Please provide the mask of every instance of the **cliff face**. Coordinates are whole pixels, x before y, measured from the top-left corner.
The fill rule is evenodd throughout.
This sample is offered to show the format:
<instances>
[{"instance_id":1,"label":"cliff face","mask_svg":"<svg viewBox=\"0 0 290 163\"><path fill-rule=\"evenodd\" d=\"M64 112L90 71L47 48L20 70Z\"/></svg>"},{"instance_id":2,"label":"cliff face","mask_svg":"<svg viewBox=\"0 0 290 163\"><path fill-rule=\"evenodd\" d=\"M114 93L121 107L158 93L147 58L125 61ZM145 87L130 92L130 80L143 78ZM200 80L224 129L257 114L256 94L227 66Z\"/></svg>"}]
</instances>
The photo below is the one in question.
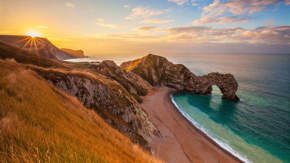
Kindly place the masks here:
<instances>
[{"instance_id":1,"label":"cliff face","mask_svg":"<svg viewBox=\"0 0 290 163\"><path fill-rule=\"evenodd\" d=\"M146 147L148 147L148 142L150 142L152 135L161 136L158 129L154 125L150 120L147 115L147 114L141 107L132 97L132 96L117 83L115 81L115 85L110 85L98 79L94 76L89 73L79 72L75 72L59 70L48 69L44 69L33 66L27 66L36 72L50 83L52 84L62 91L70 95L77 97L82 104L86 107L90 109L94 109L108 124L110 124L119 130L125 133L135 142L137 142Z\"/></svg>"},{"instance_id":2,"label":"cliff face","mask_svg":"<svg viewBox=\"0 0 290 163\"><path fill-rule=\"evenodd\" d=\"M179 64L174 64L163 57L150 54L148 56L132 61L126 62L121 64L120 67L128 71L130 71L140 76L144 79L148 81L152 86L168 86L184 92L207 95L212 92L212 85L217 85L220 89L223 95L222 98L233 101L239 101L239 97L235 94L238 88L238 84L233 75L229 74L211 73L207 75L203 76L197 76L193 73L187 68L183 65Z\"/></svg>"},{"instance_id":3,"label":"cliff face","mask_svg":"<svg viewBox=\"0 0 290 163\"><path fill-rule=\"evenodd\" d=\"M48 39L44 38L25 36L2 35L0 35L0 36L0 41L7 43L22 49L22 50L26 50L33 53L44 56L48 58L58 60L62 60L75 58L77 58L67 53L62 51L50 42Z\"/></svg>"},{"instance_id":4,"label":"cliff face","mask_svg":"<svg viewBox=\"0 0 290 163\"><path fill-rule=\"evenodd\" d=\"M149 89L153 87L145 80L139 76L130 71L127 71L123 69L116 65L113 61L105 60L106 61L95 63L97 62L87 64L87 66L96 72L104 75L116 81L124 87L127 91L131 93L138 102L141 102L141 98L139 98L139 96L143 96L147 94Z\"/></svg>"},{"instance_id":5,"label":"cliff face","mask_svg":"<svg viewBox=\"0 0 290 163\"><path fill-rule=\"evenodd\" d=\"M84 52L81 50L75 50L63 48L60 49L60 50L73 56L77 58L85 58Z\"/></svg>"}]
</instances>

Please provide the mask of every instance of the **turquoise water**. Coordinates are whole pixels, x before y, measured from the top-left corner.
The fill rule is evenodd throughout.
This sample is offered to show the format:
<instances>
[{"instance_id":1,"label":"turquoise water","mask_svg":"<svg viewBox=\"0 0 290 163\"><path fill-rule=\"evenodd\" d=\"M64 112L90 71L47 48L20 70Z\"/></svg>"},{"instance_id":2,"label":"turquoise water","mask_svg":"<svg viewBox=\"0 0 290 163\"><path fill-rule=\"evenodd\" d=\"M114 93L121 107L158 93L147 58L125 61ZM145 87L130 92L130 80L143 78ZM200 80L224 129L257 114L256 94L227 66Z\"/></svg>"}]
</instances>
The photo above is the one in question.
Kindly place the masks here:
<instances>
[{"instance_id":1,"label":"turquoise water","mask_svg":"<svg viewBox=\"0 0 290 163\"><path fill-rule=\"evenodd\" d=\"M208 96L188 94L184 93L174 93L173 99L180 111L198 127L209 135L223 147L242 159L247 162L266 163L290 162L290 55L274 54L189 54L181 56L172 56L168 58L175 63L180 63L186 66L197 75L203 75L212 72L230 73L234 75L239 84L239 89L237 93L241 100L237 103L221 99L221 93L218 87L214 86L213 94Z\"/></svg>"}]
</instances>

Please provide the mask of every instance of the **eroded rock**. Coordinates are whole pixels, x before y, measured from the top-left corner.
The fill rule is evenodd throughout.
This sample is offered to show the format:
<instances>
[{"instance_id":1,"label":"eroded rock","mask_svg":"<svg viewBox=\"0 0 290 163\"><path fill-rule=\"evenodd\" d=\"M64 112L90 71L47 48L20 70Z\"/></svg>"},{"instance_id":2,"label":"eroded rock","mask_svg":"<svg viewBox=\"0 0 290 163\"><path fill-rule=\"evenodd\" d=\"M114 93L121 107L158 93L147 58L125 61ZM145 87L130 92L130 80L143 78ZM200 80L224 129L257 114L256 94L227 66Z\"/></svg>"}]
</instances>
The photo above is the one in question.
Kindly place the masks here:
<instances>
[{"instance_id":1,"label":"eroded rock","mask_svg":"<svg viewBox=\"0 0 290 163\"><path fill-rule=\"evenodd\" d=\"M153 86L166 86L174 88L181 91L190 93L207 95L212 92L212 85L217 85L223 94L222 98L233 101L239 101L239 97L235 94L238 89L238 84L233 75L229 74L211 73L207 75L203 76L197 76L182 64L174 64L163 57L155 55L150 54L145 57L132 61L126 62L121 64L120 67L130 72L132 72L140 76L147 81Z\"/></svg>"}]
</instances>

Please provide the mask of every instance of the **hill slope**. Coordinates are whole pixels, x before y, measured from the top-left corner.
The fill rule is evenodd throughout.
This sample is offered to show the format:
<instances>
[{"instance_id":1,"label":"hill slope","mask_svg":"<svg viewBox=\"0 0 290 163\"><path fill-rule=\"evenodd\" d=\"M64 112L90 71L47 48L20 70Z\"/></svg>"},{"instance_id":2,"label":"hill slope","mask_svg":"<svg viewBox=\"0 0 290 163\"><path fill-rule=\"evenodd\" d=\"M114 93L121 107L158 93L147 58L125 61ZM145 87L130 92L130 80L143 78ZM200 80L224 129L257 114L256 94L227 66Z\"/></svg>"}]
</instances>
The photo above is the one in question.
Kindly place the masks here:
<instances>
[{"instance_id":1,"label":"hill slope","mask_svg":"<svg viewBox=\"0 0 290 163\"><path fill-rule=\"evenodd\" d=\"M134 144L128 139L105 123L94 111L86 109L77 99L63 93L48 83L41 77L37 74L12 60L0 60L0 134L0 160L4 162L142 162L158 162L149 155Z\"/></svg>"},{"instance_id":2,"label":"hill slope","mask_svg":"<svg viewBox=\"0 0 290 163\"><path fill-rule=\"evenodd\" d=\"M85 67L79 66L81 64L75 63L60 63L59 61L50 59L36 54L25 51L11 45L0 42L0 58L15 58L19 63L28 64L33 64L26 67L35 71L41 76L67 94L77 97L82 104L89 109L93 109L109 124L130 137L133 142L136 142L149 150L148 143L153 135L160 136L158 129L152 123L148 117L146 112L122 86L116 82L94 71L89 71L85 65ZM52 69L43 69L32 65L35 65Z\"/></svg>"},{"instance_id":3,"label":"hill slope","mask_svg":"<svg viewBox=\"0 0 290 163\"><path fill-rule=\"evenodd\" d=\"M44 38L36 37L25 36L11 35L0 35L0 41L7 43L27 51L37 54L41 55L48 58L58 60L62 60L76 58L76 57L65 52L61 50L51 43L48 39Z\"/></svg>"},{"instance_id":4,"label":"hill slope","mask_svg":"<svg viewBox=\"0 0 290 163\"><path fill-rule=\"evenodd\" d=\"M68 69L70 69L66 66L65 66L58 61L56 60L50 59L46 57L30 52L27 51L14 46L7 43L3 42L0 41L0 59L12 58L14 59L19 63L27 64L31 64L43 67L63 68Z\"/></svg>"}]
</instances>

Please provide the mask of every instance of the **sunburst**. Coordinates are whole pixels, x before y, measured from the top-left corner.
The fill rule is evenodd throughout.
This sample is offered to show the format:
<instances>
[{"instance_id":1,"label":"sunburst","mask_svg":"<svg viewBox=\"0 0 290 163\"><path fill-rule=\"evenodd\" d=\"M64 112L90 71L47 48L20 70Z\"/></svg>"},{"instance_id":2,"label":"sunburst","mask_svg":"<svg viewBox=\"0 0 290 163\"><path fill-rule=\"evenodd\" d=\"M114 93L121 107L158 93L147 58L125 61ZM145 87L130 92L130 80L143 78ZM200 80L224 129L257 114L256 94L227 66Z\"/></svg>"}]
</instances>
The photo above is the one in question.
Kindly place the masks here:
<instances>
[{"instance_id":1,"label":"sunburst","mask_svg":"<svg viewBox=\"0 0 290 163\"><path fill-rule=\"evenodd\" d=\"M34 52L32 51L35 50L34 53L38 54L39 56L39 50L38 45L41 41L42 42L44 41L37 37L41 37L40 33L39 33L36 31L30 31L28 32L27 33L27 37L26 37L23 39L16 42L14 43L17 44L18 44L22 42L26 42L24 44L20 49L19 53L23 50L25 49L26 50L30 52Z\"/></svg>"}]
</instances>

